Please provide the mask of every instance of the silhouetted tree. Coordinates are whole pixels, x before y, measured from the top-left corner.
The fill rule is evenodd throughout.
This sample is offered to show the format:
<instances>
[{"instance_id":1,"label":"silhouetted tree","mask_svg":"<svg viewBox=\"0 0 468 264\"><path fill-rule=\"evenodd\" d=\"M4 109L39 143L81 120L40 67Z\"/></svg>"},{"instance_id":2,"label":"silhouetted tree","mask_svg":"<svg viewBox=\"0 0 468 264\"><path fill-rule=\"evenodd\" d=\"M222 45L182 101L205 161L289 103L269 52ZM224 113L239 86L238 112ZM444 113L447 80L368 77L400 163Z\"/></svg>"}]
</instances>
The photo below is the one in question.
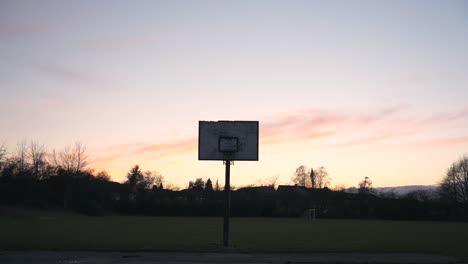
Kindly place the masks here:
<instances>
[{"instance_id":1,"label":"silhouetted tree","mask_svg":"<svg viewBox=\"0 0 468 264\"><path fill-rule=\"evenodd\" d=\"M12 159L8 159L3 166L2 171L2 181L5 182L10 182L16 179L18 177L16 177L19 172L18 167L16 160Z\"/></svg>"},{"instance_id":2,"label":"silhouetted tree","mask_svg":"<svg viewBox=\"0 0 468 264\"><path fill-rule=\"evenodd\" d=\"M331 179L328 174L325 167L322 166L315 170L311 169L311 175L314 174L314 182L312 182L313 189L314 188L324 188L329 186L331 182ZM312 176L311 176L311 180L312 180Z\"/></svg>"},{"instance_id":3,"label":"silhouetted tree","mask_svg":"<svg viewBox=\"0 0 468 264\"><path fill-rule=\"evenodd\" d=\"M129 201L127 209L131 211L135 210L140 213L146 206L149 194L147 191L148 189L152 188L155 178L150 170L143 173L139 165L135 165L127 174L127 181L125 182L128 186L126 196L126 201Z\"/></svg>"},{"instance_id":4,"label":"silhouetted tree","mask_svg":"<svg viewBox=\"0 0 468 264\"><path fill-rule=\"evenodd\" d=\"M310 170L310 174L309 178L310 176L311 187L313 188L317 188L316 183L317 182L316 179L316 175L312 167Z\"/></svg>"},{"instance_id":5,"label":"silhouetted tree","mask_svg":"<svg viewBox=\"0 0 468 264\"><path fill-rule=\"evenodd\" d=\"M403 198L408 199L416 200L422 202L427 202L432 200L436 197L434 197L433 193L427 190L415 190L406 194ZM392 197L391 191L387 196L388 198L392 198ZM393 198L395 198L397 194L393 194Z\"/></svg>"},{"instance_id":6,"label":"silhouetted tree","mask_svg":"<svg viewBox=\"0 0 468 264\"><path fill-rule=\"evenodd\" d=\"M110 176L104 171L97 173L83 166L84 148L77 147L55 154L53 159L47 159L45 147L35 142L28 144L24 141L19 143L16 151L9 154L4 146L0 146L0 206L39 206L44 209L61 207L90 215L99 215L105 212L132 214L178 215L217 215L222 213L222 201L224 196L211 190L220 190L218 179L214 187L211 179L204 180L199 178L189 183L189 190L180 190L167 182L167 190L161 191L164 179L161 174L153 171L142 172L138 164L131 168L124 184L110 181ZM443 199L439 199L435 193L426 191L416 191L403 196L389 195L372 196L368 195L357 195L358 189L354 187L344 190L344 186L337 186L334 191L327 189L317 189L328 185L329 179L324 167L314 170L301 166L296 171L302 178L297 178L299 183L318 188L310 191L298 186L281 186L276 190L272 188L275 184L277 177L262 181L260 186L251 186L237 190L232 186L233 216L299 216L305 209L315 207L319 215L332 218L337 217L398 219L455 220L468 219L467 191L468 187L468 157L465 156L451 165L441 183L440 194ZM359 193L373 193L371 180L367 176L359 184Z\"/></svg>"},{"instance_id":7,"label":"silhouetted tree","mask_svg":"<svg viewBox=\"0 0 468 264\"><path fill-rule=\"evenodd\" d=\"M218 183L218 178L217 178L214 189L214 191L219 192L220 190L219 181Z\"/></svg>"},{"instance_id":8,"label":"silhouetted tree","mask_svg":"<svg viewBox=\"0 0 468 264\"><path fill-rule=\"evenodd\" d=\"M292 179L295 184L300 186L316 188L324 188L329 186L331 179L328 174L325 167L322 166L315 170L313 169L308 169L305 165L301 165L301 166L297 168Z\"/></svg>"},{"instance_id":9,"label":"silhouetted tree","mask_svg":"<svg viewBox=\"0 0 468 264\"><path fill-rule=\"evenodd\" d=\"M200 191L204 190L205 186L205 183L202 178L198 178L194 181L196 182L191 181L189 182L189 186L188 188L189 190Z\"/></svg>"},{"instance_id":10,"label":"silhouetted tree","mask_svg":"<svg viewBox=\"0 0 468 264\"><path fill-rule=\"evenodd\" d=\"M459 204L465 206L468 212L468 156L465 155L457 161L451 164L451 165L448 169L446 174L443 179L441 183L440 192L442 196L453 204Z\"/></svg>"},{"instance_id":11,"label":"silhouetted tree","mask_svg":"<svg viewBox=\"0 0 468 264\"><path fill-rule=\"evenodd\" d=\"M164 178L162 174L156 171L148 171L144 173L147 175L151 175L153 178L154 179L153 184L159 188L159 189L163 189L163 186Z\"/></svg>"},{"instance_id":12,"label":"silhouetted tree","mask_svg":"<svg viewBox=\"0 0 468 264\"><path fill-rule=\"evenodd\" d=\"M369 177L366 176L359 184L358 187L358 192L361 194L370 194L372 191L372 182Z\"/></svg>"},{"instance_id":13,"label":"silhouetted tree","mask_svg":"<svg viewBox=\"0 0 468 264\"><path fill-rule=\"evenodd\" d=\"M304 165L302 165L297 168L292 179L292 180L295 184L300 186L309 187L310 185L310 181L309 176L307 170L308 170L306 166Z\"/></svg>"},{"instance_id":14,"label":"silhouetted tree","mask_svg":"<svg viewBox=\"0 0 468 264\"><path fill-rule=\"evenodd\" d=\"M18 176L22 176L22 174L25 174L29 168L27 160L27 144L25 140L24 140L17 143L17 147L16 152L12 158L17 165L16 164L18 171L19 171Z\"/></svg>"},{"instance_id":15,"label":"silhouetted tree","mask_svg":"<svg viewBox=\"0 0 468 264\"><path fill-rule=\"evenodd\" d=\"M141 190L150 189L155 184L156 178L157 177L162 177L160 174L154 171L145 171L143 177L140 182L137 183L137 188Z\"/></svg>"},{"instance_id":16,"label":"silhouetted tree","mask_svg":"<svg viewBox=\"0 0 468 264\"><path fill-rule=\"evenodd\" d=\"M55 166L67 172L77 173L81 171L86 167L87 163L86 147L79 142L76 142L73 148L69 146L65 147L63 151L57 153L54 149L53 152L53 161Z\"/></svg>"},{"instance_id":17,"label":"silhouetted tree","mask_svg":"<svg viewBox=\"0 0 468 264\"><path fill-rule=\"evenodd\" d=\"M30 161L32 168L33 177L39 180L47 176L43 173L45 171L47 166L46 157L46 150L44 146L36 142L31 141L28 147L27 151L27 155Z\"/></svg>"},{"instance_id":18,"label":"silhouetted tree","mask_svg":"<svg viewBox=\"0 0 468 264\"><path fill-rule=\"evenodd\" d=\"M207 178L209 179L206 181L205 187L205 191L209 192L213 192L214 191L213 188L211 179Z\"/></svg>"},{"instance_id":19,"label":"silhouetted tree","mask_svg":"<svg viewBox=\"0 0 468 264\"><path fill-rule=\"evenodd\" d=\"M7 155L7 151L6 147L2 144L1 146L0 144L0 173L2 169L5 164L7 159L6 160Z\"/></svg>"},{"instance_id":20,"label":"silhouetted tree","mask_svg":"<svg viewBox=\"0 0 468 264\"><path fill-rule=\"evenodd\" d=\"M105 171L101 171L97 173L95 177L97 180L106 181L110 181L111 178L109 174Z\"/></svg>"},{"instance_id":21,"label":"silhouetted tree","mask_svg":"<svg viewBox=\"0 0 468 264\"><path fill-rule=\"evenodd\" d=\"M127 174L127 179L125 183L126 184L128 184L131 188L133 190L137 188L138 183L142 182L144 180L144 176L141 170L139 165L135 165L135 166L131 168L131 169Z\"/></svg>"},{"instance_id":22,"label":"silhouetted tree","mask_svg":"<svg viewBox=\"0 0 468 264\"><path fill-rule=\"evenodd\" d=\"M273 187L273 189L276 185L277 180L279 176L278 175L274 175L268 178L263 181L262 186Z\"/></svg>"}]
</instances>

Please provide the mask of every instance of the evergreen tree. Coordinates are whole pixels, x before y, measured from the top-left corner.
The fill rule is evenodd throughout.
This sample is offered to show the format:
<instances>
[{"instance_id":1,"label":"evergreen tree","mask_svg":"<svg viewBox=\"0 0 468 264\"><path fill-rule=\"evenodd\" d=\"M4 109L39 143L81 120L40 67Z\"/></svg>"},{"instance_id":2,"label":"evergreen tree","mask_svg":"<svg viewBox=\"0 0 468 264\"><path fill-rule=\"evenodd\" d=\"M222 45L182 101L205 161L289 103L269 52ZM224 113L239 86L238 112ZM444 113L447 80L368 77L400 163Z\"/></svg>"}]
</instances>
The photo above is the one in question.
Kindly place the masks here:
<instances>
[{"instance_id":1,"label":"evergreen tree","mask_svg":"<svg viewBox=\"0 0 468 264\"><path fill-rule=\"evenodd\" d=\"M124 183L129 185L132 189L136 187L136 185L144 179L144 177L139 165L135 165L127 174L127 181Z\"/></svg>"},{"instance_id":2,"label":"evergreen tree","mask_svg":"<svg viewBox=\"0 0 468 264\"><path fill-rule=\"evenodd\" d=\"M194 181L196 182L191 181L190 180L188 189L194 190L197 191L203 191L205 188L205 183L202 178L198 178Z\"/></svg>"},{"instance_id":3,"label":"evergreen tree","mask_svg":"<svg viewBox=\"0 0 468 264\"><path fill-rule=\"evenodd\" d=\"M209 192L213 192L213 188L211 179L208 179L205 185L205 191Z\"/></svg>"},{"instance_id":4,"label":"evergreen tree","mask_svg":"<svg viewBox=\"0 0 468 264\"><path fill-rule=\"evenodd\" d=\"M214 191L219 192L220 191L220 187L218 182L218 178L217 177L216 183L214 189Z\"/></svg>"}]
</instances>

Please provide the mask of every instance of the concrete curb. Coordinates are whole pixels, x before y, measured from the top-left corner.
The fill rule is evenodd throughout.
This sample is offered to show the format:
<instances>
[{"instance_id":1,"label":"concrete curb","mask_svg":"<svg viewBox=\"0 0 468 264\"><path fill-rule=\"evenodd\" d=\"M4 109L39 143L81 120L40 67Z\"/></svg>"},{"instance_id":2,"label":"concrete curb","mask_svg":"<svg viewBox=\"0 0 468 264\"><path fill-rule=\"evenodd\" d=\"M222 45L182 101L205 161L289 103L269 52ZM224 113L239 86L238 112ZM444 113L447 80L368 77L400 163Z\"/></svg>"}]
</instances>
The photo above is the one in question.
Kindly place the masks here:
<instances>
[{"instance_id":1,"label":"concrete curb","mask_svg":"<svg viewBox=\"0 0 468 264\"><path fill-rule=\"evenodd\" d=\"M397 253L393 254L389 253L377 254L351 253L318 253L296 254L265 254L223 253L198 253L176 252L94 252L80 251L74 252L28 251L4 251L0 253L0 263L5 264L40 263L41 264L50 263L65 264L110 263L168 263L172 264L181 263L269 263L275 263L304 264L309 263L360 264L362 263L369 264L373 263L378 264L417 264L421 263L436 264L442 264L457 263L456 258L436 255L417 254Z\"/></svg>"}]
</instances>

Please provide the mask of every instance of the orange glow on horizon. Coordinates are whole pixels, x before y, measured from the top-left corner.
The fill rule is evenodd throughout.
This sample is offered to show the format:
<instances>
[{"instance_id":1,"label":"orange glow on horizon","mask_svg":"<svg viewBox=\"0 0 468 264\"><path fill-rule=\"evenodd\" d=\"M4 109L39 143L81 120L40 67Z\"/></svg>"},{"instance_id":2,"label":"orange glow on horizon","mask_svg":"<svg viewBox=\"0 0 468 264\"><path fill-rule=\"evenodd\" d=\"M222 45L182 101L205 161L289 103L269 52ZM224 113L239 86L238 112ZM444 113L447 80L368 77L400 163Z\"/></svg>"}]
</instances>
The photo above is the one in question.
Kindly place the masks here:
<instances>
[{"instance_id":1,"label":"orange glow on horizon","mask_svg":"<svg viewBox=\"0 0 468 264\"><path fill-rule=\"evenodd\" d=\"M327 164L329 170L341 174L332 185L344 184L348 186L359 179L344 179L346 171L352 173L357 172L362 159L373 159L381 154L384 158L389 153L401 153L391 159L406 153L419 153L421 149L436 148L458 144L468 144L468 136L458 136L428 140L420 140L426 130L443 125L449 125L468 116L468 112L439 114L436 118L412 118L412 123L398 116L399 108L390 108L381 111L374 115L369 115L330 113L300 113L288 115L260 122L260 161L257 167L253 165L242 165L238 167L253 168L252 172L241 170L244 175L255 174L257 178L267 178L281 173L280 182L287 184L294 170L297 166L311 162L316 166ZM145 169L156 169L164 174L169 182L181 186L190 178L201 177L208 177L219 170L218 165L211 168L204 163L197 160L197 138L187 138L182 140L152 144L142 143L124 144L101 148L101 155L94 158L89 166L101 169L106 169L116 180L121 181L132 165L139 164ZM390 184L398 178L381 171L376 166L370 173L380 177ZM248 184L256 180L242 175L238 182ZM407 161L400 163L410 171L414 170L413 166ZM381 166L389 166L385 160L375 160ZM183 176L172 179L171 174ZM354 164L350 164L347 160L355 160ZM389 172L396 168L388 168ZM400 182L405 182L399 176ZM434 179L428 182L436 183Z\"/></svg>"}]
</instances>

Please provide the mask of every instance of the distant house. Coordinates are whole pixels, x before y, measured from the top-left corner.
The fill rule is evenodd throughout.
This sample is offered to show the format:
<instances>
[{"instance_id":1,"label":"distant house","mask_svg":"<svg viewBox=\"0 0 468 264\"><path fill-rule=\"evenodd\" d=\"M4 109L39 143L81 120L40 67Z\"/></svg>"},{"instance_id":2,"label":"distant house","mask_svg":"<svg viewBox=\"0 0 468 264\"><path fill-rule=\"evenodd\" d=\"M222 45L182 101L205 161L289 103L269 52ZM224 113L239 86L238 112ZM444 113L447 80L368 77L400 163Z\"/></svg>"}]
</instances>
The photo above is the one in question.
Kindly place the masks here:
<instances>
[{"instance_id":1,"label":"distant house","mask_svg":"<svg viewBox=\"0 0 468 264\"><path fill-rule=\"evenodd\" d=\"M122 195L123 185L117 182L114 182L110 181L108 182L104 182L100 183L103 184L107 190L110 196L110 199L114 201L119 201L122 199Z\"/></svg>"},{"instance_id":2,"label":"distant house","mask_svg":"<svg viewBox=\"0 0 468 264\"><path fill-rule=\"evenodd\" d=\"M276 208L278 214L281 215L293 217L297 217L302 216L305 209L311 208L309 204L311 202L307 198L309 189L303 186L291 185L279 185L277 189L277 193Z\"/></svg>"},{"instance_id":3,"label":"distant house","mask_svg":"<svg viewBox=\"0 0 468 264\"><path fill-rule=\"evenodd\" d=\"M275 191L274 187L270 186L255 186L251 187L238 188L237 192L257 193L274 193Z\"/></svg>"},{"instance_id":4,"label":"distant house","mask_svg":"<svg viewBox=\"0 0 468 264\"><path fill-rule=\"evenodd\" d=\"M275 190L274 187L270 186L257 186L253 187L248 187L240 188L236 190L234 195L237 197L242 197L245 199L271 199L271 197L275 194Z\"/></svg>"},{"instance_id":5,"label":"distant house","mask_svg":"<svg viewBox=\"0 0 468 264\"><path fill-rule=\"evenodd\" d=\"M279 185L277 189L277 192L281 194L307 194L308 190L309 189L303 186L293 185Z\"/></svg>"}]
</instances>

